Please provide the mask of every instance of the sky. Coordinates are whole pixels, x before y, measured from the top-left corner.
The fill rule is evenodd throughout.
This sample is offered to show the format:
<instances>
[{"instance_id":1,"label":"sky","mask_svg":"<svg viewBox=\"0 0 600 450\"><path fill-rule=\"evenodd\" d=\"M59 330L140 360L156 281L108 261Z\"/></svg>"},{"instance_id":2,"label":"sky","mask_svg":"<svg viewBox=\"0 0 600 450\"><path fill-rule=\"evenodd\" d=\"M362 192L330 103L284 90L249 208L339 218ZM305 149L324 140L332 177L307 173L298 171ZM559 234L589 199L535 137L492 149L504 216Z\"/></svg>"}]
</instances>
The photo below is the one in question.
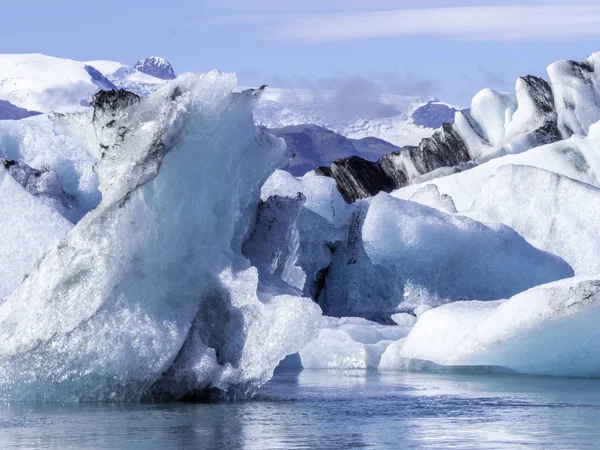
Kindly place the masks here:
<instances>
[{"instance_id":1,"label":"sky","mask_svg":"<svg viewBox=\"0 0 600 450\"><path fill-rule=\"evenodd\" d=\"M149 55L162 56L171 62L177 72L219 70L237 72L240 84L249 86L264 84L281 87L328 87L373 84L381 91L443 100L461 106L468 106L472 95L487 86L500 91L513 91L516 77L528 74L544 76L547 64L564 59L582 60L600 49L600 2L596 0L545 1L525 0L411 0L173 0L105 0L101 2L32 0L22 1L6 0L1 7L3 19L0 29L0 53L41 53L80 60L115 60L130 65Z\"/></svg>"}]
</instances>

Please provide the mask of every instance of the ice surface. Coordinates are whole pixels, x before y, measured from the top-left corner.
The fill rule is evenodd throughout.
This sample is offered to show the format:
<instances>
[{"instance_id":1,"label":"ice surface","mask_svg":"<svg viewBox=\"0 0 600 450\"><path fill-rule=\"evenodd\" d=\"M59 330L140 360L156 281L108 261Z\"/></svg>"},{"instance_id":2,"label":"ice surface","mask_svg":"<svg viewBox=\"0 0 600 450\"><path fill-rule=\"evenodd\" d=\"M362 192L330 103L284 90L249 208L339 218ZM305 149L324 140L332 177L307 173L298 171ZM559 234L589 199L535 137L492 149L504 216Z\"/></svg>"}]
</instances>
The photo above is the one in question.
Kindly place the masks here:
<instances>
[{"instance_id":1,"label":"ice surface","mask_svg":"<svg viewBox=\"0 0 600 450\"><path fill-rule=\"evenodd\" d=\"M452 214L457 212L453 199L446 194L440 194L440 193L436 185L432 184L423 187L417 191L411 196L410 201L422 204L439 210L446 213Z\"/></svg>"},{"instance_id":2,"label":"ice surface","mask_svg":"<svg viewBox=\"0 0 600 450\"><path fill-rule=\"evenodd\" d=\"M589 137L574 136L569 139L535 148L515 155L508 155L488 160L482 164L464 171L414 184L394 191L392 195L398 198L409 199L420 189L428 185L435 185L441 194L451 195L458 211L464 211L470 208L485 182L501 167L508 164L533 166L557 173L596 186L600 186L600 180L596 174L600 173L600 124L591 128Z\"/></svg>"},{"instance_id":3,"label":"ice surface","mask_svg":"<svg viewBox=\"0 0 600 450\"><path fill-rule=\"evenodd\" d=\"M23 279L33 268L38 259L42 257L46 251L66 236L72 225L40 200L29 193L11 176L4 166L0 164L0 227L2 231L0 239L0 301L18 287Z\"/></svg>"},{"instance_id":4,"label":"ice surface","mask_svg":"<svg viewBox=\"0 0 600 450\"><path fill-rule=\"evenodd\" d=\"M77 221L86 213L99 203L101 195L98 189L98 179L94 167L97 161L89 152L84 142L69 134L60 124L63 119L59 116L50 116L44 115L17 121L0 121L0 158L15 161L20 161L35 169L54 172L58 176L61 186L65 193L75 199L75 205L65 216L72 221ZM84 130L88 130L89 134L93 134L93 129L84 127L78 127L78 132L85 134ZM57 212L64 213L61 209L57 208Z\"/></svg>"},{"instance_id":5,"label":"ice surface","mask_svg":"<svg viewBox=\"0 0 600 450\"><path fill-rule=\"evenodd\" d=\"M490 227L465 217L449 215L416 203L399 200L382 193L361 204L355 213L351 226L347 246L336 248L318 302L327 314L337 316L359 316L380 321L396 312L414 309L421 305L438 305L445 302L466 299L492 300L504 298L541 283L572 276L573 272L569 265L552 255L535 249L511 229L502 225Z\"/></svg>"},{"instance_id":6,"label":"ice surface","mask_svg":"<svg viewBox=\"0 0 600 450\"><path fill-rule=\"evenodd\" d=\"M600 53L595 53L585 62L561 61L550 65L547 70L548 78L554 94L559 127L563 137L568 138L573 134L586 135L590 126L600 120L600 84L598 71L600 66Z\"/></svg>"},{"instance_id":7,"label":"ice surface","mask_svg":"<svg viewBox=\"0 0 600 450\"><path fill-rule=\"evenodd\" d=\"M315 334L320 315L319 307L307 298L273 292L258 299L258 273L241 254L242 243L253 220L261 183L287 157L281 141L254 128L251 110L255 94L232 94L236 77L213 72L205 75L185 75L144 100L129 102L116 93L96 99L94 115L72 117L83 130L86 116L101 148L89 149L103 154L98 169L103 201L74 227L65 241L44 256L20 287L0 304L0 391L3 399L76 400L135 400L143 398L181 398L198 395L213 387L241 396L250 395L269 378L280 360L304 346Z\"/></svg>"},{"instance_id":8,"label":"ice surface","mask_svg":"<svg viewBox=\"0 0 600 450\"><path fill-rule=\"evenodd\" d=\"M413 324L407 321L402 321L397 325L383 325L360 318L342 318L322 317L321 328L316 339L312 341L299 352L303 368L308 369L378 369L381 356L389 344L407 335Z\"/></svg>"},{"instance_id":9,"label":"ice surface","mask_svg":"<svg viewBox=\"0 0 600 450\"><path fill-rule=\"evenodd\" d=\"M511 227L536 247L558 255L570 264L578 275L588 275L600 273L600 232L598 225L600 218L600 189L545 170L526 166L507 165L500 168L484 185L468 215L479 220L501 222Z\"/></svg>"},{"instance_id":10,"label":"ice surface","mask_svg":"<svg viewBox=\"0 0 600 450\"><path fill-rule=\"evenodd\" d=\"M442 306L429 311L423 315L405 340L390 345L381 359L380 370L401 370L405 368L428 367L422 360L445 366L489 366L528 374L570 376L600 376L600 346L597 322L600 318L600 281L594 277L569 279L537 287L517 295L506 301L490 302L458 302Z\"/></svg>"},{"instance_id":11,"label":"ice surface","mask_svg":"<svg viewBox=\"0 0 600 450\"><path fill-rule=\"evenodd\" d=\"M348 228L353 209L351 205L346 204L339 193L333 180L329 178L310 175L300 178L295 178L287 172L278 170L266 181L261 190L261 198L256 226L244 246L244 253L259 269L264 280L272 283L271 275L279 278L290 286L315 299L322 288L323 276L332 259L332 248L346 242L348 238Z\"/></svg>"},{"instance_id":12,"label":"ice surface","mask_svg":"<svg viewBox=\"0 0 600 450\"><path fill-rule=\"evenodd\" d=\"M278 170L264 183L256 228L244 245L244 252L259 269L264 282L273 284L273 277L315 299L326 314L338 317L358 316L386 324L392 323L391 315L403 311L411 311L422 305L437 305L450 301L469 299L496 299L505 298L535 285L574 275L571 267L559 258L534 248L508 227L501 225L488 226L465 217L453 216L420 204L396 199L384 193L350 205L343 202L331 179L324 177L308 176L297 178Z\"/></svg>"},{"instance_id":13,"label":"ice surface","mask_svg":"<svg viewBox=\"0 0 600 450\"><path fill-rule=\"evenodd\" d=\"M472 117L478 124L487 142L493 146L500 146L504 141L506 128L511 121L514 114L517 108L517 99L513 94L503 93L499 93L489 89L484 89L473 98L470 113Z\"/></svg>"}]
</instances>

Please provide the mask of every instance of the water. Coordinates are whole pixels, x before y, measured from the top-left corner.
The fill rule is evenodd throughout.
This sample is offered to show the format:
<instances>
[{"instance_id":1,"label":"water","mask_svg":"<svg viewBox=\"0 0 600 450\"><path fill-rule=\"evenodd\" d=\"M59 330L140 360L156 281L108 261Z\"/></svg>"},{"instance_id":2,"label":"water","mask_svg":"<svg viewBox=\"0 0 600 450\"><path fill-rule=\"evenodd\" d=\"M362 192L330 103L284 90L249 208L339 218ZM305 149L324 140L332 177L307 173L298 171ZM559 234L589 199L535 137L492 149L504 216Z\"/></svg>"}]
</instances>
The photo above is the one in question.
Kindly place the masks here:
<instances>
[{"instance_id":1,"label":"water","mask_svg":"<svg viewBox=\"0 0 600 450\"><path fill-rule=\"evenodd\" d=\"M77 449L167 449L171 448L226 449L366 448L435 449L511 449L515 448L564 449L600 448L600 380L570 379L492 375L305 371L299 374L278 374L253 401L233 403L141 405L53 405L9 404L0 406L0 449L24 448Z\"/></svg>"}]
</instances>

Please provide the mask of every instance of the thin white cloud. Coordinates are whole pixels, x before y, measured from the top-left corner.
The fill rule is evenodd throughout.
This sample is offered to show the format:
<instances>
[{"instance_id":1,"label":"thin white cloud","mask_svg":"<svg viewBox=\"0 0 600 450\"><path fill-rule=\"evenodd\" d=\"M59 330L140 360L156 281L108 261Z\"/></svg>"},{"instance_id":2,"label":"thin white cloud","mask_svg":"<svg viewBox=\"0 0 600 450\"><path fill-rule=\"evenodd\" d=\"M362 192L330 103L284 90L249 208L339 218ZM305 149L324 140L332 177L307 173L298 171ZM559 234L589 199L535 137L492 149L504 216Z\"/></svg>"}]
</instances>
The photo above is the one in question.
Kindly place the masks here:
<instances>
[{"instance_id":1,"label":"thin white cloud","mask_svg":"<svg viewBox=\"0 0 600 450\"><path fill-rule=\"evenodd\" d=\"M265 38L270 39L312 42L343 41L387 37L418 35L436 35L463 40L506 41L579 39L600 36L600 6L587 4L572 5L556 4L478 6L355 12L341 13L287 14L243 16L247 22L261 23ZM237 22L243 18L238 15Z\"/></svg>"}]
</instances>

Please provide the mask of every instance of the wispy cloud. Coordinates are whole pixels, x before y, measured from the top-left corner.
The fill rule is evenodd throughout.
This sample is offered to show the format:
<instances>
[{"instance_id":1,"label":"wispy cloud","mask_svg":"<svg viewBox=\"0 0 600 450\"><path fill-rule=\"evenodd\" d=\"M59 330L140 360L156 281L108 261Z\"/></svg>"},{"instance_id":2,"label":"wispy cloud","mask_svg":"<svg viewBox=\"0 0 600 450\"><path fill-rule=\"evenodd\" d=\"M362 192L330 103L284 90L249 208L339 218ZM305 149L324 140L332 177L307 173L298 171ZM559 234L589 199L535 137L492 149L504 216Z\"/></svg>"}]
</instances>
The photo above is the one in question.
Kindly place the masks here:
<instances>
[{"instance_id":1,"label":"wispy cloud","mask_svg":"<svg viewBox=\"0 0 600 450\"><path fill-rule=\"evenodd\" d=\"M229 25L239 21L260 23L266 39L312 42L344 41L386 37L395 37L415 35L435 35L462 40L503 41L524 41L578 39L600 36L600 6L589 4L568 5L559 4L516 5L446 7L442 8L341 12L307 14L303 13L266 15L246 15L228 19Z\"/></svg>"}]
</instances>

